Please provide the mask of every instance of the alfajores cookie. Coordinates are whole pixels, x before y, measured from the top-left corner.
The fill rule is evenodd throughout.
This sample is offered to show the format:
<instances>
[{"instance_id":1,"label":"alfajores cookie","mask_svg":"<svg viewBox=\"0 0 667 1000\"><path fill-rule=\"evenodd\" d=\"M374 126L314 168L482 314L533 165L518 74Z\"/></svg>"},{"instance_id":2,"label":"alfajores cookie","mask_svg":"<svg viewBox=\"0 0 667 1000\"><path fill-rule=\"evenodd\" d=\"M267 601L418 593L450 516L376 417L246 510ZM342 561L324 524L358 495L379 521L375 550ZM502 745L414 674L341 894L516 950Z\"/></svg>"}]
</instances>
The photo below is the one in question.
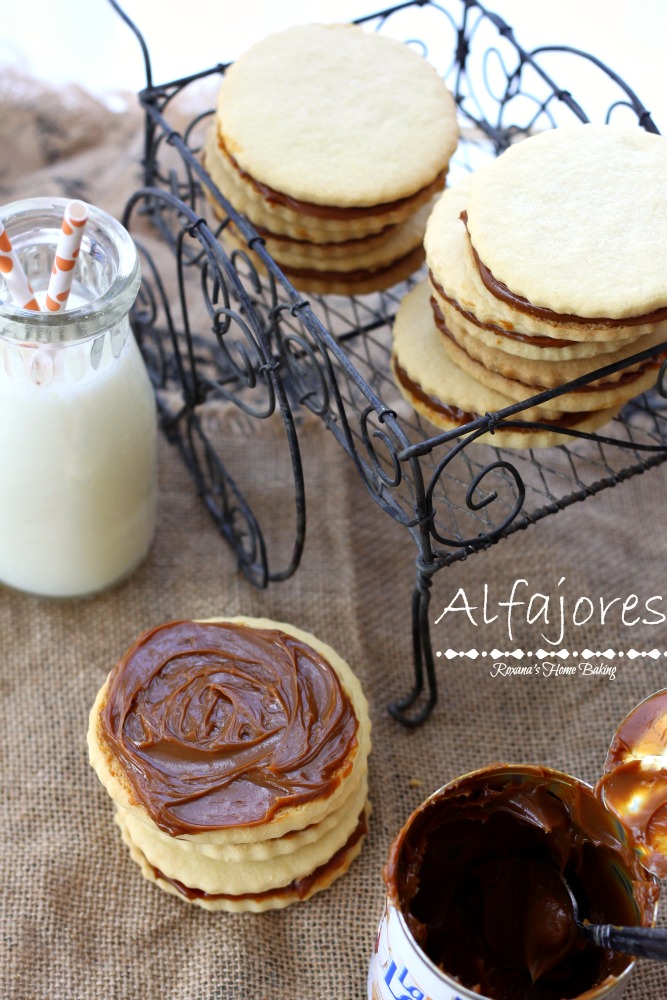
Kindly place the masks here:
<instances>
[{"instance_id":1,"label":"alfajores cookie","mask_svg":"<svg viewBox=\"0 0 667 1000\"><path fill-rule=\"evenodd\" d=\"M601 416L615 414L626 401L654 386L664 353L630 361L631 357L659 348L667 339L667 288L655 270L667 252L667 238L652 231L642 246L641 232L652 217L651 204L657 199L659 168L667 169L667 141L658 136L607 126L579 126L529 137L442 195L429 218L424 242L429 273L430 313L421 312L429 331L419 335L431 343L436 335L440 371L445 357L459 378L460 373L511 403L522 402L573 382L572 388L538 407L543 414L549 409L571 416L579 430L599 426ZM608 160L613 182L599 182ZM620 279L619 260L623 260L628 288ZM621 240L624 216L634 218ZM577 414L585 415L587 426L577 424ZM637 212L631 198L642 201ZM581 380L594 373L596 377L583 384ZM451 385L442 373L442 387ZM642 185L636 178L646 171ZM627 366L610 371L626 360Z\"/></svg>"},{"instance_id":2,"label":"alfajores cookie","mask_svg":"<svg viewBox=\"0 0 667 1000\"><path fill-rule=\"evenodd\" d=\"M414 409L440 429L454 430L488 413L494 413L512 405L516 400L493 387L475 373L459 366L446 350L441 332L436 325L433 312L432 289L427 281L421 283L403 298L395 319L391 365L395 381L401 393ZM518 422L536 422L550 425L537 428L528 426L498 427L493 434L480 435L479 441L513 448L540 448L562 443L563 437L558 428L590 432L603 426L616 415L619 406L569 413L559 408L560 398L549 403L530 407L516 414Z\"/></svg>"},{"instance_id":3,"label":"alfajores cookie","mask_svg":"<svg viewBox=\"0 0 667 1000\"><path fill-rule=\"evenodd\" d=\"M150 881L208 909L257 910L280 907L312 895L342 875L361 848L367 825L367 761L370 748L370 725L366 702L358 681L347 664L327 644L293 626L262 619L235 618L200 622L171 622L143 634L112 670L91 711L88 738L91 762L115 804L117 822L131 854Z\"/></svg>"},{"instance_id":4,"label":"alfajores cookie","mask_svg":"<svg viewBox=\"0 0 667 1000\"><path fill-rule=\"evenodd\" d=\"M381 288L416 269L422 260L423 219L415 241L413 219L444 186L448 164L458 140L455 102L434 68L413 49L386 36L343 24L308 24L271 35L248 50L225 73L204 154L206 167L217 187L266 237L277 263L299 288L316 291ZM349 244L349 254L327 250L326 244ZM308 257L309 244L314 248L312 264Z\"/></svg>"},{"instance_id":5,"label":"alfajores cookie","mask_svg":"<svg viewBox=\"0 0 667 1000\"><path fill-rule=\"evenodd\" d=\"M467 225L473 249L495 280L532 307L589 319L656 321L650 314L667 308L667 199L663 196L667 169L667 138L636 127L582 124L545 131L511 147L474 180L470 194Z\"/></svg>"},{"instance_id":6,"label":"alfajores cookie","mask_svg":"<svg viewBox=\"0 0 667 1000\"><path fill-rule=\"evenodd\" d=\"M429 217L424 242L433 287L460 315L496 336L496 344L509 352L535 357L544 355L542 349L558 348L558 357L567 360L603 353L634 342L661 330L667 339L667 318L640 316L633 319L609 320L557 314L552 310L536 308L493 283L489 270L473 246L469 230L469 204L473 191L504 157L504 153L498 160L482 168L447 190L438 200ZM542 255L544 269L548 269L548 247Z\"/></svg>"},{"instance_id":7,"label":"alfajores cookie","mask_svg":"<svg viewBox=\"0 0 667 1000\"><path fill-rule=\"evenodd\" d=\"M282 909L296 902L303 901L331 886L333 882L344 874L361 851L367 830L367 810L359 819L354 833L343 846L323 865L308 874L283 886L261 892L239 894L211 893L186 885L178 879L170 878L149 862L146 857L129 835L121 816L117 813L115 818L133 861L138 864L144 877L166 892L211 911L237 912L263 912L270 909Z\"/></svg>"}]
</instances>

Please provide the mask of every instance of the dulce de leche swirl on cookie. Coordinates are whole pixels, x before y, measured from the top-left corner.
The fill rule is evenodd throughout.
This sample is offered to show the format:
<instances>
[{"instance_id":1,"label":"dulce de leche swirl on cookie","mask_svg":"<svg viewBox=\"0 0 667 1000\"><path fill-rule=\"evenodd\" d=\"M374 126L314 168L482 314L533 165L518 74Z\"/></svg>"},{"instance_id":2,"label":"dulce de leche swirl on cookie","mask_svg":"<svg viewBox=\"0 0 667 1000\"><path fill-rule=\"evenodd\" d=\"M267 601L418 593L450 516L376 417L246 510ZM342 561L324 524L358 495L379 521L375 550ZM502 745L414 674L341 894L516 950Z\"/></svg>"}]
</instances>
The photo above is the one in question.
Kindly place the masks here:
<instances>
[{"instance_id":1,"label":"dulce de leche swirl on cookie","mask_svg":"<svg viewBox=\"0 0 667 1000\"><path fill-rule=\"evenodd\" d=\"M247 628L235 622L171 622L144 633L110 675L108 695L100 716L102 735L123 768L134 793L156 825L171 836L239 826L267 823L280 809L330 795L348 773L357 743L358 719L333 667L308 644L279 630Z\"/></svg>"}]
</instances>

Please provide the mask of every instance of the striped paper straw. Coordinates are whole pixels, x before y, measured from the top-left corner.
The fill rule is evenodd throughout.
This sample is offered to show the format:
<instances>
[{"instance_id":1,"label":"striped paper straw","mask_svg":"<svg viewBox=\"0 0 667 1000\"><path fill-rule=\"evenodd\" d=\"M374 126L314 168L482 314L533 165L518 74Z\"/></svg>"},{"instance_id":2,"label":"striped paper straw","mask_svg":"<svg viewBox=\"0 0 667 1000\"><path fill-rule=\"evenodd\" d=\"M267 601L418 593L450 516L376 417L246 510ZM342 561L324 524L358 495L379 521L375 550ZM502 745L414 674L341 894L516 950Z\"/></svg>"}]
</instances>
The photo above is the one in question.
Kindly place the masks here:
<instances>
[{"instance_id":1,"label":"striped paper straw","mask_svg":"<svg viewBox=\"0 0 667 1000\"><path fill-rule=\"evenodd\" d=\"M10 295L16 305L22 308L39 311L39 307L32 288L18 257L12 247L11 242L2 222L0 220L0 272L4 278Z\"/></svg>"},{"instance_id":2,"label":"striped paper straw","mask_svg":"<svg viewBox=\"0 0 667 1000\"><path fill-rule=\"evenodd\" d=\"M72 200L65 207L61 230L56 249L56 254L44 305L53 313L65 308L71 289L76 263L80 248L86 223L88 219L88 206L80 200Z\"/></svg>"}]
</instances>

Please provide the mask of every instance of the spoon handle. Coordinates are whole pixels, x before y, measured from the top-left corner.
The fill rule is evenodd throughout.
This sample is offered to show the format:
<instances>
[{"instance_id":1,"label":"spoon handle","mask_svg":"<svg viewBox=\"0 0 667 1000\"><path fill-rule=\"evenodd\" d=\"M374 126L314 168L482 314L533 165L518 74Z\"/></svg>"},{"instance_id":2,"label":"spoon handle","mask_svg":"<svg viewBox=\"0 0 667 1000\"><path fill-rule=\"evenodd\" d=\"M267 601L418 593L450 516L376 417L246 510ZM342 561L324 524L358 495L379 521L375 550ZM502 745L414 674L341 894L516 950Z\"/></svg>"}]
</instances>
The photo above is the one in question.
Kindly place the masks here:
<instances>
[{"instance_id":1,"label":"spoon handle","mask_svg":"<svg viewBox=\"0 0 667 1000\"><path fill-rule=\"evenodd\" d=\"M601 947L633 956L648 958L667 963L667 930L643 927L619 927L607 924L593 925L584 924L583 927L586 934L594 943Z\"/></svg>"}]
</instances>

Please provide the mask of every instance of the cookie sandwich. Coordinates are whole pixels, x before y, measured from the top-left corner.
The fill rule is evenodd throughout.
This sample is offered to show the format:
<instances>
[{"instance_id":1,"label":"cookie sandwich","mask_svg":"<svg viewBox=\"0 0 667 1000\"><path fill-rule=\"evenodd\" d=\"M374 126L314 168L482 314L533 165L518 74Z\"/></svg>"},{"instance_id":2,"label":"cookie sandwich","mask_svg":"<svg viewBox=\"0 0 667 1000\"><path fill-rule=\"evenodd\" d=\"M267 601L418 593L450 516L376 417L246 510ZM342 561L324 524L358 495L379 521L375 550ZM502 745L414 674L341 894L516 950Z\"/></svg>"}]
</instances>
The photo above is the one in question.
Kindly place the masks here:
<instances>
[{"instance_id":1,"label":"cookie sandwich","mask_svg":"<svg viewBox=\"0 0 667 1000\"><path fill-rule=\"evenodd\" d=\"M359 681L344 660L327 644L294 626L263 619L241 618L170 622L143 633L115 666L99 692L90 715L88 742L91 763L115 804L115 818L130 854L148 880L182 899L211 910L259 911L284 907L326 888L347 870L362 848L368 821L367 764L371 741L368 708Z\"/></svg>"},{"instance_id":2,"label":"cookie sandwich","mask_svg":"<svg viewBox=\"0 0 667 1000\"><path fill-rule=\"evenodd\" d=\"M392 364L401 392L437 426L450 428L468 421L425 403L423 397L459 406L467 418L520 402L657 346L667 340L667 284L659 271L667 261L667 204L659 195L659 179L667 169L667 139L636 129L583 125L552 130L524 140L441 196L429 219L424 243L430 276L425 287L430 309L422 308L415 341L429 344L439 361L433 363L425 346L419 358L404 331L405 314L398 321ZM553 429L499 429L497 443L531 447L563 442L557 428L592 431L606 424L629 399L654 386L663 355L658 354L516 414L518 420L548 422ZM477 403L469 407L452 398L451 386L460 384L462 371L469 387L479 386ZM433 367L449 371L447 384L435 381Z\"/></svg>"},{"instance_id":3,"label":"cookie sandwich","mask_svg":"<svg viewBox=\"0 0 667 1000\"><path fill-rule=\"evenodd\" d=\"M383 289L414 272L423 261L423 234L431 205L444 186L449 160L458 142L455 102L433 66L414 50L391 38L347 24L312 24L293 27L267 37L248 50L225 72L204 152L205 166L218 189L257 229L280 268L297 288L318 293L334 292L348 295ZM228 225L224 235L234 246L240 239ZM213 207L222 219L225 213L216 202Z\"/></svg>"}]
</instances>

